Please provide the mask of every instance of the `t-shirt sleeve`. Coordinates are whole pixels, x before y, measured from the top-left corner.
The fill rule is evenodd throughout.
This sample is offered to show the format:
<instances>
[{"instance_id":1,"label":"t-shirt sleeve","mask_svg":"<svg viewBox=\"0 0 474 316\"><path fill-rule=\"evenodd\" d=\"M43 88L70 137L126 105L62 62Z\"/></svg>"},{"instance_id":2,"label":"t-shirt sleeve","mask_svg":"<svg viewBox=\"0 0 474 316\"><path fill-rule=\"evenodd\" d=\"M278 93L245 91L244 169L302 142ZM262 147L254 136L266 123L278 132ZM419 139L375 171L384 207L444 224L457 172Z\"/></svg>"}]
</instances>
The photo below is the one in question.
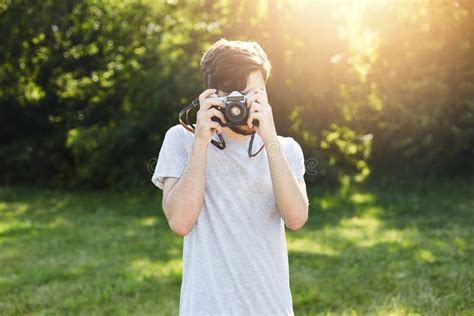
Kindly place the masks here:
<instances>
[{"instance_id":1,"label":"t-shirt sleeve","mask_svg":"<svg viewBox=\"0 0 474 316\"><path fill-rule=\"evenodd\" d=\"M188 133L181 126L177 125L168 130L165 135L162 146L159 153L157 163L151 180L158 188L163 189L163 182L166 177L171 177L180 178L185 169L188 158L188 153L185 144L185 137L184 133Z\"/></svg>"},{"instance_id":2,"label":"t-shirt sleeve","mask_svg":"<svg viewBox=\"0 0 474 316\"><path fill-rule=\"evenodd\" d=\"M298 179L304 181L305 167L304 159L304 155L300 145L293 138L289 138L289 140L285 148L285 153L287 160L294 175Z\"/></svg>"}]
</instances>

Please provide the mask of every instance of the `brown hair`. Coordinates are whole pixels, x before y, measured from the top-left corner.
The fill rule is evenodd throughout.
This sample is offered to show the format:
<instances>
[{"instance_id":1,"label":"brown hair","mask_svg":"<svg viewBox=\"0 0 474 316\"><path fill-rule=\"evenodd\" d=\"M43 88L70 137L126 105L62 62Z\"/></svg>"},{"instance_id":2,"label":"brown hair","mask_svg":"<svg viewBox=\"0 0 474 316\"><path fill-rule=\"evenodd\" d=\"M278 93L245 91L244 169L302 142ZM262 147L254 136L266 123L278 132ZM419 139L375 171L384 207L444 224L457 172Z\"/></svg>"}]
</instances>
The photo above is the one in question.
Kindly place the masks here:
<instances>
[{"instance_id":1,"label":"brown hair","mask_svg":"<svg viewBox=\"0 0 474 316\"><path fill-rule=\"evenodd\" d=\"M254 41L231 41L224 39L220 39L211 46L204 54L201 60L200 68L204 83L207 88L213 88L228 93L235 90L240 91L245 89L249 75L256 70L261 70L265 83L270 76L271 66L266 54L260 45Z\"/></svg>"}]
</instances>

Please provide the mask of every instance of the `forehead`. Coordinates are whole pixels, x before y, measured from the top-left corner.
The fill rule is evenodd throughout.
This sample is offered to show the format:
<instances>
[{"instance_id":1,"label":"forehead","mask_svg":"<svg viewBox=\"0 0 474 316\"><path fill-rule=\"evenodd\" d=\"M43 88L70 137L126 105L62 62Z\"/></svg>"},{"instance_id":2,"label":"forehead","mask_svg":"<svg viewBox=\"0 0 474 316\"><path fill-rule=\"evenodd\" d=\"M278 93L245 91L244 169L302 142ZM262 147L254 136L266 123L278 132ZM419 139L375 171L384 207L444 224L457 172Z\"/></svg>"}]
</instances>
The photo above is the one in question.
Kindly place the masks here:
<instances>
[{"instance_id":1,"label":"forehead","mask_svg":"<svg viewBox=\"0 0 474 316\"><path fill-rule=\"evenodd\" d=\"M260 70L256 70L250 74L248 79L246 88L241 92L246 93L250 91L250 90L258 88L259 89L265 89L265 81L263 77L262 73Z\"/></svg>"}]
</instances>

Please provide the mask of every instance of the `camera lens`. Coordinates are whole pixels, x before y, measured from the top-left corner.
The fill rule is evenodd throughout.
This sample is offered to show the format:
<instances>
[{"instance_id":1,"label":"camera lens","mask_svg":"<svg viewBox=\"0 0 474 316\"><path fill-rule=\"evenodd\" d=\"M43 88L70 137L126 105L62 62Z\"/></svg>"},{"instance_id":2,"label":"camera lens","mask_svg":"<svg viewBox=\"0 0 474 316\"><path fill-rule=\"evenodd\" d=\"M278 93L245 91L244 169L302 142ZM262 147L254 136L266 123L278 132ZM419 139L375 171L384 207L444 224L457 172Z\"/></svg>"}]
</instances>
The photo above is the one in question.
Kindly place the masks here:
<instances>
[{"instance_id":1,"label":"camera lens","mask_svg":"<svg viewBox=\"0 0 474 316\"><path fill-rule=\"evenodd\" d=\"M243 104L239 102L232 102L226 106L226 115L228 119L232 122L240 122L244 120L247 114L247 107Z\"/></svg>"}]
</instances>

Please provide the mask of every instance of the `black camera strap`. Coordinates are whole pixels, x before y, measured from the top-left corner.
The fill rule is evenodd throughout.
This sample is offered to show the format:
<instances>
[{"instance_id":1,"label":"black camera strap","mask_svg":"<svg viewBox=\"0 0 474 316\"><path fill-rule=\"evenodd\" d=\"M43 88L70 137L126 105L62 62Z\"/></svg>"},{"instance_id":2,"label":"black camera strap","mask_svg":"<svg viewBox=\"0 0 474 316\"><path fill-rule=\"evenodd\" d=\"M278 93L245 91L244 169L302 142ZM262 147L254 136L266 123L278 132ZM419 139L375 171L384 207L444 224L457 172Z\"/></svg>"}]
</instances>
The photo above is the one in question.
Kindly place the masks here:
<instances>
[{"instance_id":1,"label":"black camera strap","mask_svg":"<svg viewBox=\"0 0 474 316\"><path fill-rule=\"evenodd\" d=\"M254 157L260 153L264 147L264 145L262 145L258 151L256 153L252 154L252 151L254 140L256 133L253 133L250 140L248 150L248 154L250 157Z\"/></svg>"},{"instance_id":2,"label":"black camera strap","mask_svg":"<svg viewBox=\"0 0 474 316\"><path fill-rule=\"evenodd\" d=\"M195 124L189 122L189 113L193 110L200 107L199 99L194 99L189 105L184 108L179 112L178 119L182 126L187 130L194 134L195 132ZM264 147L263 144L257 152L252 154L253 145L256 133L253 133L250 140L248 149L248 153L249 157L254 157L260 153ZM219 141L211 139L211 143L219 149L222 150L226 148L225 140L221 134L217 134Z\"/></svg>"}]
</instances>

